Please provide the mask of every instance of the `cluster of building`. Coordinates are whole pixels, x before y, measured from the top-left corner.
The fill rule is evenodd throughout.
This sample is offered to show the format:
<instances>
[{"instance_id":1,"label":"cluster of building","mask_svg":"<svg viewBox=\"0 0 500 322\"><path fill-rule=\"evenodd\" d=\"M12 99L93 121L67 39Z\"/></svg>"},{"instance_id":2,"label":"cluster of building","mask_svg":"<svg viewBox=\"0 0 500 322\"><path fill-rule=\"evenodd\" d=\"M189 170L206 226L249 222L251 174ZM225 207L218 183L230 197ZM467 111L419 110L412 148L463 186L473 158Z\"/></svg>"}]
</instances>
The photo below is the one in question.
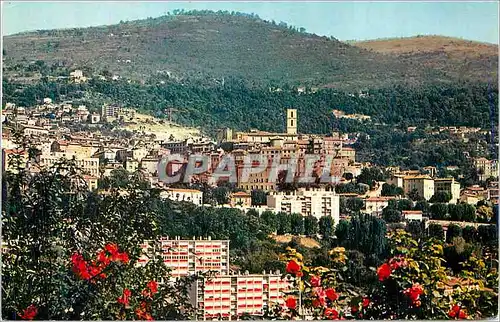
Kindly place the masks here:
<instances>
[{"instance_id":1,"label":"cluster of building","mask_svg":"<svg viewBox=\"0 0 500 322\"><path fill-rule=\"evenodd\" d=\"M177 237L173 239L163 238L158 241L145 241L141 246L143 251L137 265L146 265L153 255L161 255L165 264L171 269L171 279L204 273L204 277L197 279L190 289L190 297L191 303L196 310L196 320L238 320L244 315L263 316L269 307L284 304L284 292L290 290L292 286L289 280L278 271L274 272L265 272L258 274L241 273L231 269L229 257L229 240L197 239L187 240Z\"/></svg>"}]
</instances>

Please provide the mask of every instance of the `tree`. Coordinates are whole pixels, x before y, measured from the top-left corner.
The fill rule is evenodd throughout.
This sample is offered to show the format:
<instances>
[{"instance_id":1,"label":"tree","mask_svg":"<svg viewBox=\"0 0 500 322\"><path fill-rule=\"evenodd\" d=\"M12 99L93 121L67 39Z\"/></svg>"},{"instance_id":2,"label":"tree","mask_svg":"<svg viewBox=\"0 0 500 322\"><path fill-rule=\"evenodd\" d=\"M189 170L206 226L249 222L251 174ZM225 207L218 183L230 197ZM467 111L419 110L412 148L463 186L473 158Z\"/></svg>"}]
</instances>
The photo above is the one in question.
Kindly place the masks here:
<instances>
[{"instance_id":1,"label":"tree","mask_svg":"<svg viewBox=\"0 0 500 322\"><path fill-rule=\"evenodd\" d=\"M357 182L366 184L373 188L374 187L376 182L379 181L383 181L386 179L386 175L381 169L376 167L371 167L373 168L363 168L360 174L357 178Z\"/></svg>"},{"instance_id":2,"label":"tree","mask_svg":"<svg viewBox=\"0 0 500 322\"><path fill-rule=\"evenodd\" d=\"M264 226L268 228L269 232L276 232L278 228L279 224L278 219L275 213L270 211L266 211L262 213L261 217L261 221Z\"/></svg>"},{"instance_id":3,"label":"tree","mask_svg":"<svg viewBox=\"0 0 500 322\"><path fill-rule=\"evenodd\" d=\"M404 189L393 184L384 183L382 186L381 195L384 196L400 196L404 195Z\"/></svg>"},{"instance_id":4,"label":"tree","mask_svg":"<svg viewBox=\"0 0 500 322\"><path fill-rule=\"evenodd\" d=\"M438 224L432 223L430 225L429 223L428 231L429 237L435 238L440 240L444 240L444 231L442 226Z\"/></svg>"},{"instance_id":5,"label":"tree","mask_svg":"<svg viewBox=\"0 0 500 322\"><path fill-rule=\"evenodd\" d=\"M430 198L429 202L432 203L448 203L452 198L451 194L449 192L443 191L438 191Z\"/></svg>"},{"instance_id":6,"label":"tree","mask_svg":"<svg viewBox=\"0 0 500 322\"><path fill-rule=\"evenodd\" d=\"M434 219L439 220L443 220L447 218L448 209L448 205L447 204L439 203L435 203L437 204L432 204L430 207L431 218Z\"/></svg>"},{"instance_id":7,"label":"tree","mask_svg":"<svg viewBox=\"0 0 500 322\"><path fill-rule=\"evenodd\" d=\"M305 235L309 236L313 236L317 234L318 232L318 219L315 217L311 215L310 215L304 218L304 227Z\"/></svg>"},{"instance_id":8,"label":"tree","mask_svg":"<svg viewBox=\"0 0 500 322\"><path fill-rule=\"evenodd\" d=\"M492 246L497 247L498 245L498 230L496 225L482 225L478 227L478 235L480 242L484 245Z\"/></svg>"},{"instance_id":9,"label":"tree","mask_svg":"<svg viewBox=\"0 0 500 322\"><path fill-rule=\"evenodd\" d=\"M262 205L266 205L267 203L267 194L265 191L261 190L252 190L251 195L252 205L257 206Z\"/></svg>"},{"instance_id":10,"label":"tree","mask_svg":"<svg viewBox=\"0 0 500 322\"><path fill-rule=\"evenodd\" d=\"M358 212L364 207L364 203L362 199L360 198L348 198L346 202L346 205L348 209L352 212Z\"/></svg>"},{"instance_id":11,"label":"tree","mask_svg":"<svg viewBox=\"0 0 500 322\"><path fill-rule=\"evenodd\" d=\"M224 186L220 186L213 189L213 196L217 203L217 204L221 205L228 204L229 202L229 198L230 190L228 187Z\"/></svg>"},{"instance_id":12,"label":"tree","mask_svg":"<svg viewBox=\"0 0 500 322\"><path fill-rule=\"evenodd\" d=\"M2 235L7 252L2 255L2 319L16 319L30 308L31 318L46 320L88 320L117 318L128 319L145 319L150 317L160 319L185 319L192 316L193 309L189 301L188 289L193 278L183 278L174 284L157 282L170 278L169 271L160 256L154 255L146 265L136 265L142 252L139 246L144 240L157 240L159 236L155 202L160 196L152 189L136 189L133 182L122 189L122 196L116 190L107 195L99 195L88 190L73 161L63 161L32 176L21 170L17 174L7 173L2 179L2 184L6 185L7 197L2 204L3 216ZM151 299L141 295L142 291L151 293ZM124 305L131 307L124 311ZM165 298L172 299L168 303Z\"/></svg>"},{"instance_id":13,"label":"tree","mask_svg":"<svg viewBox=\"0 0 500 322\"><path fill-rule=\"evenodd\" d=\"M335 233L339 245L344 245L348 242L349 232L351 228L351 226L350 222L344 219L341 219L335 229Z\"/></svg>"},{"instance_id":14,"label":"tree","mask_svg":"<svg viewBox=\"0 0 500 322\"><path fill-rule=\"evenodd\" d=\"M430 210L430 206L428 202L425 200L420 200L418 201L417 201L414 207L414 210L421 210L423 214L428 214Z\"/></svg>"},{"instance_id":15,"label":"tree","mask_svg":"<svg viewBox=\"0 0 500 322\"><path fill-rule=\"evenodd\" d=\"M330 216L322 216L319 221L319 233L324 237L322 238L327 240L329 239L333 236L335 224L333 218Z\"/></svg>"},{"instance_id":16,"label":"tree","mask_svg":"<svg viewBox=\"0 0 500 322\"><path fill-rule=\"evenodd\" d=\"M461 237L462 235L462 228L458 225L454 224L450 224L448 227L446 234L446 241L449 243L451 243L454 238L457 237Z\"/></svg>"},{"instance_id":17,"label":"tree","mask_svg":"<svg viewBox=\"0 0 500 322\"><path fill-rule=\"evenodd\" d=\"M410 221L407 226L407 231L413 236L411 237L418 241L419 240L423 237L423 231L424 231L423 227L423 223L419 221Z\"/></svg>"},{"instance_id":18,"label":"tree","mask_svg":"<svg viewBox=\"0 0 500 322\"><path fill-rule=\"evenodd\" d=\"M277 227L278 234L282 235L285 234L290 233L292 232L292 228L291 217L290 215L284 212L278 212L276 218L277 216L278 229Z\"/></svg>"},{"instance_id":19,"label":"tree","mask_svg":"<svg viewBox=\"0 0 500 322\"><path fill-rule=\"evenodd\" d=\"M411 200L405 199L401 199L397 201L397 209L401 211L406 210L412 210L413 208L413 203Z\"/></svg>"},{"instance_id":20,"label":"tree","mask_svg":"<svg viewBox=\"0 0 500 322\"><path fill-rule=\"evenodd\" d=\"M382 214L382 218L388 223L398 223L402 221L402 218L401 211L387 207L383 209Z\"/></svg>"},{"instance_id":21,"label":"tree","mask_svg":"<svg viewBox=\"0 0 500 322\"><path fill-rule=\"evenodd\" d=\"M473 226L466 226L463 228L462 235L466 242L471 243L478 241L478 234L477 229Z\"/></svg>"},{"instance_id":22,"label":"tree","mask_svg":"<svg viewBox=\"0 0 500 322\"><path fill-rule=\"evenodd\" d=\"M417 189L413 189L408 193L408 197L412 200L414 201L418 201L423 199L423 196L420 196L420 195Z\"/></svg>"},{"instance_id":23,"label":"tree","mask_svg":"<svg viewBox=\"0 0 500 322\"><path fill-rule=\"evenodd\" d=\"M301 214L297 213L292 213L290 216L291 230L292 234L297 235L304 235L305 231L304 218Z\"/></svg>"}]
</instances>

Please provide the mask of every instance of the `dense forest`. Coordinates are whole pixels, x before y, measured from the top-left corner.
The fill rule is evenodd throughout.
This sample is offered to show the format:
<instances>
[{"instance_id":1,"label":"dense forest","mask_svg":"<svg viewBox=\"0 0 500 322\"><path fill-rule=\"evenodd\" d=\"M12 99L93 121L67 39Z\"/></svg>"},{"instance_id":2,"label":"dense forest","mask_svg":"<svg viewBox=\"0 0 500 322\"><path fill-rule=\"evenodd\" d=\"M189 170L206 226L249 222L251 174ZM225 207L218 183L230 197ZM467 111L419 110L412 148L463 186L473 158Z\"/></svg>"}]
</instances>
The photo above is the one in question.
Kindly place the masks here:
<instances>
[{"instance_id":1,"label":"dense forest","mask_svg":"<svg viewBox=\"0 0 500 322\"><path fill-rule=\"evenodd\" d=\"M409 126L436 125L459 125L490 128L490 115L498 115L498 89L484 84L463 84L410 88L399 86L369 91L367 96L362 96L332 89L324 89L314 93L299 94L291 88L284 88L278 92L270 90L271 86L267 87L251 88L243 80L229 79L223 85L210 87L195 83L140 84L123 81L112 82L94 79L86 84L71 84L52 82L43 82L33 85L21 85L3 80L4 102L12 102L20 106L33 106L46 96L56 101L63 99L85 98L88 103L98 108L99 99L148 112L160 115L165 107L171 106L180 110L175 121L187 125L202 126L208 130L223 127L228 127L239 130L246 130L253 128L270 131L284 131L285 109L292 107L298 109L299 117L299 131L303 133L329 133L336 128L339 122L332 113L333 108L349 113L357 113L372 116L372 123L395 124L404 123Z\"/></svg>"}]
</instances>

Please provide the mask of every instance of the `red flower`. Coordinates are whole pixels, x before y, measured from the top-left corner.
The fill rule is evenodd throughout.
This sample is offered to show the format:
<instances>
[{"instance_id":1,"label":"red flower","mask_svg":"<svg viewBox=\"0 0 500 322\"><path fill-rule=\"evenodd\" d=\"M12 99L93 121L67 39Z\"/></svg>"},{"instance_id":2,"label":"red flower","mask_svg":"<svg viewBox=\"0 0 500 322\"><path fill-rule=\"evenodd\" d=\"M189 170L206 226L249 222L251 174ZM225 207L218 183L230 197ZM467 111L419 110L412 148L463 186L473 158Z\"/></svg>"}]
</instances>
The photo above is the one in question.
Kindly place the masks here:
<instances>
[{"instance_id":1,"label":"red flower","mask_svg":"<svg viewBox=\"0 0 500 322\"><path fill-rule=\"evenodd\" d=\"M102 263L106 266L110 263L110 260L107 254L106 255L106 251L102 250L104 251L99 252L97 257L97 261L101 262Z\"/></svg>"},{"instance_id":2,"label":"red flower","mask_svg":"<svg viewBox=\"0 0 500 322\"><path fill-rule=\"evenodd\" d=\"M295 309L296 307L296 299L294 297L290 296L286 299L285 303L286 307L290 309Z\"/></svg>"},{"instance_id":3,"label":"red flower","mask_svg":"<svg viewBox=\"0 0 500 322\"><path fill-rule=\"evenodd\" d=\"M300 271L296 273L297 278L298 277L302 277L303 276L303 272L301 271Z\"/></svg>"},{"instance_id":4,"label":"red flower","mask_svg":"<svg viewBox=\"0 0 500 322\"><path fill-rule=\"evenodd\" d=\"M318 276L312 276L310 279L311 286L315 287L319 287L321 284L321 278Z\"/></svg>"},{"instance_id":5,"label":"red flower","mask_svg":"<svg viewBox=\"0 0 500 322\"><path fill-rule=\"evenodd\" d=\"M370 305L370 300L367 298L363 298L362 306L364 307L368 307L369 303Z\"/></svg>"},{"instance_id":6,"label":"red flower","mask_svg":"<svg viewBox=\"0 0 500 322\"><path fill-rule=\"evenodd\" d=\"M401 256L398 256L391 259L390 258L389 264L392 270L395 270L399 268L400 267L405 267L407 266L407 262L405 258Z\"/></svg>"},{"instance_id":7,"label":"red flower","mask_svg":"<svg viewBox=\"0 0 500 322\"><path fill-rule=\"evenodd\" d=\"M118 252L118 246L114 243L110 243L105 246L105 250L109 252L112 256L117 254Z\"/></svg>"},{"instance_id":8,"label":"red flower","mask_svg":"<svg viewBox=\"0 0 500 322\"><path fill-rule=\"evenodd\" d=\"M419 299L419 297L424 291L421 285L417 283L412 286L412 287L405 290L404 293L406 295L410 298L414 305Z\"/></svg>"},{"instance_id":9,"label":"red flower","mask_svg":"<svg viewBox=\"0 0 500 322\"><path fill-rule=\"evenodd\" d=\"M354 306L351 307L351 312L354 313L358 311L358 307Z\"/></svg>"},{"instance_id":10,"label":"red flower","mask_svg":"<svg viewBox=\"0 0 500 322\"><path fill-rule=\"evenodd\" d=\"M323 306L321 301L318 299L314 299L312 302L313 307L318 307Z\"/></svg>"},{"instance_id":11,"label":"red flower","mask_svg":"<svg viewBox=\"0 0 500 322\"><path fill-rule=\"evenodd\" d=\"M453 318L456 317L460 310L460 306L456 305L454 305L449 312L448 315Z\"/></svg>"},{"instance_id":12,"label":"red flower","mask_svg":"<svg viewBox=\"0 0 500 322\"><path fill-rule=\"evenodd\" d=\"M467 315L465 311L464 310L460 310L459 315L459 319L467 319Z\"/></svg>"},{"instance_id":13,"label":"red flower","mask_svg":"<svg viewBox=\"0 0 500 322\"><path fill-rule=\"evenodd\" d=\"M391 268L389 264L385 263L384 263L377 269L377 273L380 281L383 281L390 277L391 273Z\"/></svg>"},{"instance_id":14,"label":"red flower","mask_svg":"<svg viewBox=\"0 0 500 322\"><path fill-rule=\"evenodd\" d=\"M339 315L338 311L332 308L325 308L324 315L327 319L338 319Z\"/></svg>"},{"instance_id":15,"label":"red flower","mask_svg":"<svg viewBox=\"0 0 500 322\"><path fill-rule=\"evenodd\" d=\"M332 301L333 301L337 300L339 296L335 291L333 288L330 288L325 291L326 296Z\"/></svg>"},{"instance_id":16,"label":"red flower","mask_svg":"<svg viewBox=\"0 0 500 322\"><path fill-rule=\"evenodd\" d=\"M152 294L154 294L158 292L158 284L155 280L149 282L148 281L147 286L150 290Z\"/></svg>"},{"instance_id":17,"label":"red flower","mask_svg":"<svg viewBox=\"0 0 500 322\"><path fill-rule=\"evenodd\" d=\"M22 314L18 314L22 319L27 320L33 320L33 318L37 315L38 311L37 307L33 304L32 304L25 309L24 309Z\"/></svg>"},{"instance_id":18,"label":"red flower","mask_svg":"<svg viewBox=\"0 0 500 322\"><path fill-rule=\"evenodd\" d=\"M80 277L79 278L87 280L91 278L91 276L89 272L89 267L86 261L84 260L82 255L77 253L75 253L71 256L71 260L73 265L72 269L76 276Z\"/></svg>"},{"instance_id":19,"label":"red flower","mask_svg":"<svg viewBox=\"0 0 500 322\"><path fill-rule=\"evenodd\" d=\"M126 264L128 264L129 260L128 254L125 252L121 253L120 253L115 256L115 260L120 261Z\"/></svg>"},{"instance_id":20,"label":"red flower","mask_svg":"<svg viewBox=\"0 0 500 322\"><path fill-rule=\"evenodd\" d=\"M129 303L129 298L131 295L131 291L129 289L125 288L123 292L123 295L117 299L118 303L125 305L128 305Z\"/></svg>"},{"instance_id":21,"label":"red flower","mask_svg":"<svg viewBox=\"0 0 500 322\"><path fill-rule=\"evenodd\" d=\"M287 265L286 268L286 272L290 273L295 275L296 274L300 271L301 267L300 266L296 261L292 260L290 260Z\"/></svg>"}]
</instances>

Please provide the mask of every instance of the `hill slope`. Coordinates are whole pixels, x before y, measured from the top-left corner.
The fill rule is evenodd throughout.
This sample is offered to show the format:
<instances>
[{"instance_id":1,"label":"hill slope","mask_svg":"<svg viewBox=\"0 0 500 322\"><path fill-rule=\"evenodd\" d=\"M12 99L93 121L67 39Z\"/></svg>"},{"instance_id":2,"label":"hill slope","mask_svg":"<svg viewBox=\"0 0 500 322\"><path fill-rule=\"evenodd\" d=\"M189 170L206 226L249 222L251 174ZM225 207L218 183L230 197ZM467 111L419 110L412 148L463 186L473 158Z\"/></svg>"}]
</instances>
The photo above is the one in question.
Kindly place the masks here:
<instances>
[{"instance_id":1,"label":"hill slope","mask_svg":"<svg viewBox=\"0 0 500 322\"><path fill-rule=\"evenodd\" d=\"M417 37L382 39L354 42L350 42L351 45L377 53L385 54L394 57L398 57L404 61L409 62L419 63L425 66L438 69L448 74L457 79L466 79L470 78L496 82L497 78L498 64L498 46L493 44L470 41L456 38L440 36L417 36Z\"/></svg>"},{"instance_id":2,"label":"hill slope","mask_svg":"<svg viewBox=\"0 0 500 322\"><path fill-rule=\"evenodd\" d=\"M90 67L95 72L109 71L114 74L139 79L146 79L161 74L168 74L176 78L191 77L207 79L235 76L266 85L270 80L295 84L326 85L339 88L360 89L372 87L383 87L390 84L420 84L426 82L453 82L461 78L457 76L457 66L450 64L444 58L434 59L428 64L428 55L399 56L389 55L346 44L339 41L297 31L250 16L209 13L201 14L195 13L129 22L116 25L78 29L41 31L4 37L4 47L6 54L6 75L12 72L9 68L20 63L24 64L37 60L44 60L50 65L57 63L72 68ZM476 69L473 73L458 73L463 78L471 80L483 80L497 70L497 56L488 54L484 59L470 60L470 67ZM489 62L492 66L482 63L485 58Z\"/></svg>"}]
</instances>

